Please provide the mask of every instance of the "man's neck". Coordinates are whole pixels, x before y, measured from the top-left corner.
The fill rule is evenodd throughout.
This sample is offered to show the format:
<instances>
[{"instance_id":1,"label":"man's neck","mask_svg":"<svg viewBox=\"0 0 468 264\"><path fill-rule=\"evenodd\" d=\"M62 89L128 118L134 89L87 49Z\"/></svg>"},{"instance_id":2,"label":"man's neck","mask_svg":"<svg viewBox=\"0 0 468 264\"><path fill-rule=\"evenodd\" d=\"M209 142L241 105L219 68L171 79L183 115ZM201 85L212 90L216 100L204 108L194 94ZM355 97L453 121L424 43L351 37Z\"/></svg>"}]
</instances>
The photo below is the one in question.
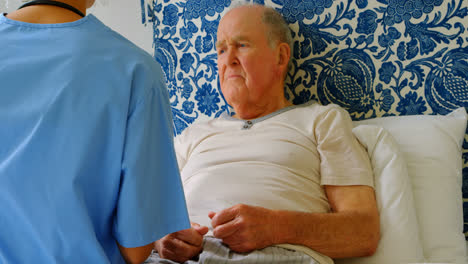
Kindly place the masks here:
<instances>
[{"instance_id":1,"label":"man's neck","mask_svg":"<svg viewBox=\"0 0 468 264\"><path fill-rule=\"evenodd\" d=\"M42 24L47 24L66 23L75 21L81 19L82 17L70 10L63 8L55 6L45 5L34 5L20 9L8 14L7 17L10 19L29 23ZM86 14L86 7L84 1L70 0L62 0L58 1L71 5L80 11L84 14Z\"/></svg>"}]
</instances>

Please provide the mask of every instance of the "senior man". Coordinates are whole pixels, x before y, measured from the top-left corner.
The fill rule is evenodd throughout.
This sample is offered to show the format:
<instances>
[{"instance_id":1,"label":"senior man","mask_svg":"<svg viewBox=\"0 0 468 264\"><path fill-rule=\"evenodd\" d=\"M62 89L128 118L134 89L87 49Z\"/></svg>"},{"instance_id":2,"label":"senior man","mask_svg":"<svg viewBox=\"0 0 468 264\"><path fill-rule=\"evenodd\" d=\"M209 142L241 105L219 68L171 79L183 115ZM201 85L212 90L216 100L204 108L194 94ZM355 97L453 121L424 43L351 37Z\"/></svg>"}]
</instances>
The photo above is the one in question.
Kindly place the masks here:
<instances>
[{"instance_id":1,"label":"senior man","mask_svg":"<svg viewBox=\"0 0 468 264\"><path fill-rule=\"evenodd\" d=\"M352 122L347 112L336 105L321 106L313 103L293 107L284 97L284 82L290 60L291 38L289 29L282 16L273 9L259 5L242 5L229 10L219 23L216 46L218 57L219 79L223 95L234 110L233 114L191 126L176 138L176 151L193 228L171 234L155 242L155 252L146 263L171 263L165 258L177 262L200 263L333 263L332 258L366 256L375 253L379 239L379 216L373 187L373 175L367 153L352 134Z\"/></svg>"}]
</instances>

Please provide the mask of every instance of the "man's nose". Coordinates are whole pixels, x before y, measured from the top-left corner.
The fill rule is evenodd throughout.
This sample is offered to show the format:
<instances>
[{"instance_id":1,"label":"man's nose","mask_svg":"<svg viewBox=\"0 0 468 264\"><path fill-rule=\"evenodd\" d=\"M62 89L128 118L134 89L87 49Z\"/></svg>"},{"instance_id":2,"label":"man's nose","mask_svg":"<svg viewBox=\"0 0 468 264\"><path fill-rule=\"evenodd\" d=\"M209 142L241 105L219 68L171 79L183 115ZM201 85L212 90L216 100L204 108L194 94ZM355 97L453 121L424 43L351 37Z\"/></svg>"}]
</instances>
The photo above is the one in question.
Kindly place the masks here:
<instances>
[{"instance_id":1,"label":"man's nose","mask_svg":"<svg viewBox=\"0 0 468 264\"><path fill-rule=\"evenodd\" d=\"M239 64L238 57L237 59L237 54L234 48L230 48L225 52L229 53L227 55L227 63L230 65L235 65Z\"/></svg>"}]
</instances>

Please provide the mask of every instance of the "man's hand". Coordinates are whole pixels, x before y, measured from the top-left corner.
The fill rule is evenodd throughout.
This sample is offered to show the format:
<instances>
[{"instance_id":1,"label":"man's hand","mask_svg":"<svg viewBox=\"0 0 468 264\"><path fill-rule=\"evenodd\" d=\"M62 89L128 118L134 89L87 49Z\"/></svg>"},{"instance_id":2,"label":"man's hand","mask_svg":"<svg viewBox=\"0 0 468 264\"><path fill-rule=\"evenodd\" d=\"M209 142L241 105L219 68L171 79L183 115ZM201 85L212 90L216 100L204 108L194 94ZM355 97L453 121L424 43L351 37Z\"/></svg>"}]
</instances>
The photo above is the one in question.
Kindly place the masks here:
<instances>
[{"instance_id":1,"label":"man's hand","mask_svg":"<svg viewBox=\"0 0 468 264\"><path fill-rule=\"evenodd\" d=\"M217 238L222 239L223 243L227 244L230 249L239 252L248 252L256 249L260 249L275 244L275 239L274 237L276 228L274 223L275 223L274 211L265 208L240 204L223 210L217 213L211 211L208 216L212 219L213 235Z\"/></svg>"},{"instance_id":2,"label":"man's hand","mask_svg":"<svg viewBox=\"0 0 468 264\"><path fill-rule=\"evenodd\" d=\"M200 225L196 223L192 223L192 227L188 229L183 230L167 235L154 243L154 248L158 253L160 257L181 263L191 259L199 254L202 250L203 240L203 236L208 232L208 228Z\"/></svg>"}]
</instances>

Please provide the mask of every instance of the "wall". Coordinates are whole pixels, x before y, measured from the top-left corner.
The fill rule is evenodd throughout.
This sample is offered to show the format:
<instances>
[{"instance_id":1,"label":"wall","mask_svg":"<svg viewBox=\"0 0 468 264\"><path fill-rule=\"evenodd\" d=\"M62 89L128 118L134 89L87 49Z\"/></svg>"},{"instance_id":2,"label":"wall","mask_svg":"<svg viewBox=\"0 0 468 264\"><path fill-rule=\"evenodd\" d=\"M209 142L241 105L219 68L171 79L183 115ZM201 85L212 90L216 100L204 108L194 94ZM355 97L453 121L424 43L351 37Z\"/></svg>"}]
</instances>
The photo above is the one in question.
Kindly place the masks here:
<instances>
[{"instance_id":1,"label":"wall","mask_svg":"<svg viewBox=\"0 0 468 264\"><path fill-rule=\"evenodd\" d=\"M87 11L93 14L107 25L127 38L151 54L153 54L153 35L152 37L153 31L152 24L148 22L145 26L142 22L141 9L142 11L140 1L136 0L131 1L127 0L111 0L104 4L98 2L91 8Z\"/></svg>"}]
</instances>

